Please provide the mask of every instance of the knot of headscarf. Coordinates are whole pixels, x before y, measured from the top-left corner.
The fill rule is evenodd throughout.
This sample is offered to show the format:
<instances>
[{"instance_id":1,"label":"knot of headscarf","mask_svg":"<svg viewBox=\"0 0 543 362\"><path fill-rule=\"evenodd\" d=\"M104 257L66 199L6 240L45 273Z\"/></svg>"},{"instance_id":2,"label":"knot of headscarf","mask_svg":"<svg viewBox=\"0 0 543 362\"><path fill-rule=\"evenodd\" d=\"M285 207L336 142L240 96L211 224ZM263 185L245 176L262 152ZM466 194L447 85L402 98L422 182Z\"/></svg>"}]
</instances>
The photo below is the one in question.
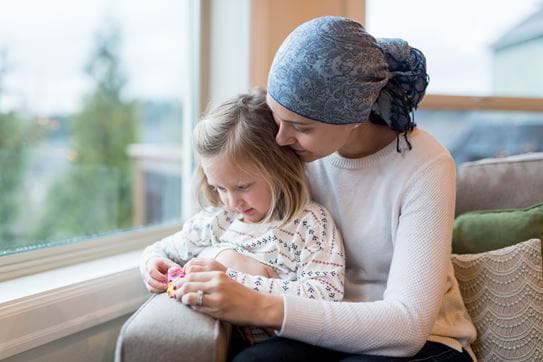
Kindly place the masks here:
<instances>
[{"instance_id":1,"label":"knot of headscarf","mask_svg":"<svg viewBox=\"0 0 543 362\"><path fill-rule=\"evenodd\" d=\"M379 120L383 121L391 128L399 132L404 132L412 129L415 125L412 113L424 96L429 80L426 71L426 64L424 55L420 50L410 47L406 41L399 39L376 39L384 53L390 74L388 82L382 89L378 97L372 107L373 117L377 116Z\"/></svg>"},{"instance_id":2,"label":"knot of headscarf","mask_svg":"<svg viewBox=\"0 0 543 362\"><path fill-rule=\"evenodd\" d=\"M398 132L404 132L414 127L410 114L422 98L428 82L423 54L400 39L389 39L377 40L365 31L361 24L347 18L327 16L314 19L298 26L284 41L277 52L272 64L268 79L268 93L276 101L284 107L304 117L329 124L347 124L363 122L370 118L370 113Z\"/></svg>"}]
</instances>

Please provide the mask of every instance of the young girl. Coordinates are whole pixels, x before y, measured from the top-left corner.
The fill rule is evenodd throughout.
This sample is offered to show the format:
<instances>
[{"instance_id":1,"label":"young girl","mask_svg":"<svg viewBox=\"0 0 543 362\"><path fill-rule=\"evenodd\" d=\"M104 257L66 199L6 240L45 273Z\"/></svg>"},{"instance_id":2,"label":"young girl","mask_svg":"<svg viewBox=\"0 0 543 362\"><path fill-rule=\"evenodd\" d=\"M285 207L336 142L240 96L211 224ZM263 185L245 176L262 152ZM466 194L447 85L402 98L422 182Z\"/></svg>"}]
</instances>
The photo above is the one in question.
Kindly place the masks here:
<instances>
[{"instance_id":1,"label":"young girl","mask_svg":"<svg viewBox=\"0 0 543 362\"><path fill-rule=\"evenodd\" d=\"M185 265L185 273L207 270L224 272L232 279L258 292L274 294L288 294L332 301L343 299L344 263L344 251L340 235L328 211L321 206L309 200L309 194L305 183L303 163L291 148L279 146L274 139L278 129L262 92L253 92L224 103L213 110L195 127L194 136L200 161L198 169L199 182L198 189L212 207L205 208L187 221L181 231L146 248L143 254L142 272L146 286L151 292L160 293L166 289L166 272L172 266ZM182 278L176 284L176 296L184 303L205 307L207 295L200 291L184 295ZM216 260L194 259L203 249L212 246L216 251L233 250L250 258L248 262L238 264L232 252L219 253ZM261 330L252 329L251 337L257 339L264 337ZM195 297L197 303L190 303Z\"/></svg>"}]
</instances>

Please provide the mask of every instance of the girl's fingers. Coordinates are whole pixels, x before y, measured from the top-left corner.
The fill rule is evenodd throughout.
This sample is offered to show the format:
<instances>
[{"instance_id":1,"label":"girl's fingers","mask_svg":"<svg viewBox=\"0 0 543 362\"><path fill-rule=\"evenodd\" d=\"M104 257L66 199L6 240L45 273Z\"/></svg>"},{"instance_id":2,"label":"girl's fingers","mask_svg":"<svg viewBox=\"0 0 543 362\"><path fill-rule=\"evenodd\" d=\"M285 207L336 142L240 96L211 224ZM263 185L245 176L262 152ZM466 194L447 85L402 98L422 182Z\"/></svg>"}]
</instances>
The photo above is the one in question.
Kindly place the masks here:
<instances>
[{"instance_id":1,"label":"girl's fingers","mask_svg":"<svg viewBox=\"0 0 543 362\"><path fill-rule=\"evenodd\" d=\"M167 280L167 276L156 269L151 269L149 272L149 276L153 279L160 282L162 281L166 281Z\"/></svg>"},{"instance_id":2,"label":"girl's fingers","mask_svg":"<svg viewBox=\"0 0 543 362\"><path fill-rule=\"evenodd\" d=\"M161 291L165 290L167 286L166 284L151 278L149 278L146 280L146 284L151 288L155 290Z\"/></svg>"},{"instance_id":3,"label":"girl's fingers","mask_svg":"<svg viewBox=\"0 0 543 362\"><path fill-rule=\"evenodd\" d=\"M159 294L163 292L163 290L161 290L147 286L148 291L151 293Z\"/></svg>"}]
</instances>

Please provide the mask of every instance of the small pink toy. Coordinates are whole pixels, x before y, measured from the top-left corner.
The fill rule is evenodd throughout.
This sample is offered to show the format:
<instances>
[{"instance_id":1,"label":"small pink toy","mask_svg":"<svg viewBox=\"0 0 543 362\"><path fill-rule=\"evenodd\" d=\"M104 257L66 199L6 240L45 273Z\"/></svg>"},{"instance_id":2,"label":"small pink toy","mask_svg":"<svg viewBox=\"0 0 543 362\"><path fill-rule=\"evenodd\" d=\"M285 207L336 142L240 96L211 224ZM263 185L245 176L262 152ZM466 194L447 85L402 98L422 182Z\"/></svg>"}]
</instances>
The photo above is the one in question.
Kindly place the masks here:
<instances>
[{"instance_id":1,"label":"small pink toy","mask_svg":"<svg viewBox=\"0 0 543 362\"><path fill-rule=\"evenodd\" d=\"M174 287L173 282L175 279L184 277L185 275L183 268L179 267L172 267L168 269L167 278L168 283L167 288L167 295L171 298L175 297L174 291Z\"/></svg>"}]
</instances>

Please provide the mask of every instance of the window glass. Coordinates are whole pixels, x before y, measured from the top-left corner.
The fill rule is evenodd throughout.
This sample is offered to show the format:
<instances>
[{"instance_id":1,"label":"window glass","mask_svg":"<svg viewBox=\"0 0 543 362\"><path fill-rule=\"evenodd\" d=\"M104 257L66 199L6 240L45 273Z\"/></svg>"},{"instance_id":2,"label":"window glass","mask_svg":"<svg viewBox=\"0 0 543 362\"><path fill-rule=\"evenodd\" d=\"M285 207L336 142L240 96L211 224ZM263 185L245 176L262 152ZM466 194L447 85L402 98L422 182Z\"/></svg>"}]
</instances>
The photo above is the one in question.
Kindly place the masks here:
<instances>
[{"instance_id":1,"label":"window glass","mask_svg":"<svg viewBox=\"0 0 543 362\"><path fill-rule=\"evenodd\" d=\"M88 240L97 236L180 219L181 178L182 107L190 95L185 91L188 48L186 37L188 22L188 1L168 0L146 1L108 0L56 1L21 0L0 2L0 256L35 248Z\"/></svg>"},{"instance_id":2,"label":"window glass","mask_svg":"<svg viewBox=\"0 0 543 362\"><path fill-rule=\"evenodd\" d=\"M408 40L411 45L422 50L426 54L428 71L431 79L428 92L434 94L494 96L512 96L543 97L543 2L539 0L522 0L518 1L500 0L460 0L454 1L412 0L408 1L392 0L366 0L366 23L368 31L377 37L398 37Z\"/></svg>"},{"instance_id":3,"label":"window glass","mask_svg":"<svg viewBox=\"0 0 543 362\"><path fill-rule=\"evenodd\" d=\"M509 156L529 152L543 152L543 113L537 112L473 111L462 111L428 110L421 109L415 112L415 119L418 126L431 133L450 151L456 163L478 160L484 158Z\"/></svg>"}]
</instances>

